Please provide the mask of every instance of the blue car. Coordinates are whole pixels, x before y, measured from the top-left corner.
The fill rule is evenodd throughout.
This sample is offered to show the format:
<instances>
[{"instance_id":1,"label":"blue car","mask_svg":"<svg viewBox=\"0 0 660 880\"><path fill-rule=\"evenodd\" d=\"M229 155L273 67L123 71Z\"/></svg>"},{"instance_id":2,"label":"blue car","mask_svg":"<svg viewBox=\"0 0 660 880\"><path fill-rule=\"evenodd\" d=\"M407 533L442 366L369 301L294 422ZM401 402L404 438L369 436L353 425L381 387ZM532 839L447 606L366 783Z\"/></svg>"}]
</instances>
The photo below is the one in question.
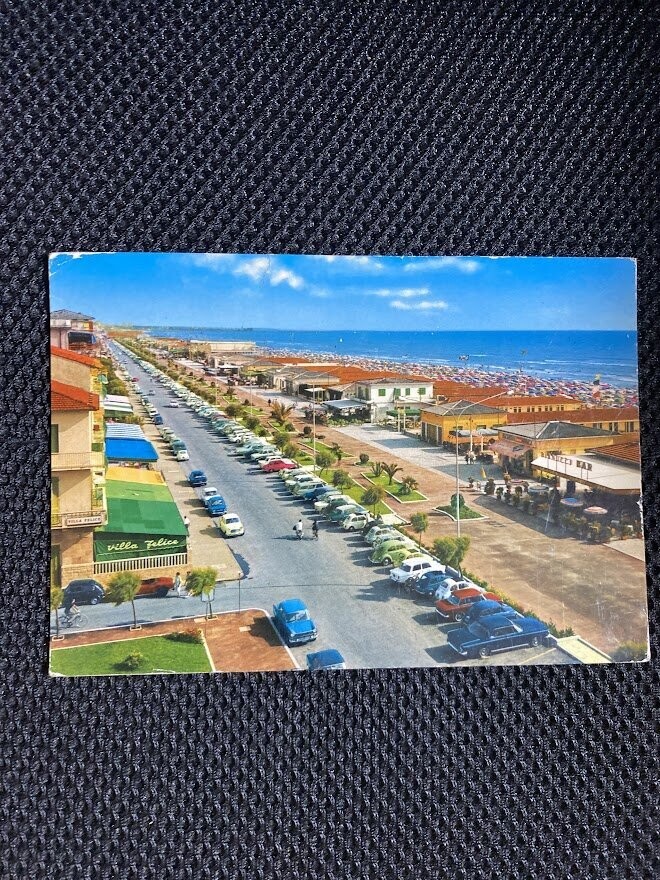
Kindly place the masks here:
<instances>
[{"instance_id":1,"label":"blue car","mask_svg":"<svg viewBox=\"0 0 660 880\"><path fill-rule=\"evenodd\" d=\"M435 597L436 589L450 578L445 572L433 571L423 575L415 581L414 588L416 593L420 596L431 599Z\"/></svg>"},{"instance_id":2,"label":"blue car","mask_svg":"<svg viewBox=\"0 0 660 880\"><path fill-rule=\"evenodd\" d=\"M208 481L205 472L202 470L194 470L190 472L188 477L190 485L194 487L199 487L206 486Z\"/></svg>"},{"instance_id":3,"label":"blue car","mask_svg":"<svg viewBox=\"0 0 660 880\"><path fill-rule=\"evenodd\" d=\"M326 649L316 652L307 654L306 660L308 670L313 671L325 670L342 669L346 668L345 660L339 651L335 649Z\"/></svg>"},{"instance_id":4,"label":"blue car","mask_svg":"<svg viewBox=\"0 0 660 880\"><path fill-rule=\"evenodd\" d=\"M219 495L214 495L206 499L205 503L208 512L211 517L219 516L227 512L227 506L223 497Z\"/></svg>"},{"instance_id":5,"label":"blue car","mask_svg":"<svg viewBox=\"0 0 660 880\"><path fill-rule=\"evenodd\" d=\"M520 613L504 602L489 599L485 599L480 602L474 604L466 614L464 619L465 625L475 622L485 617L495 614L503 614L512 619L516 619L523 616Z\"/></svg>"},{"instance_id":6,"label":"blue car","mask_svg":"<svg viewBox=\"0 0 660 880\"><path fill-rule=\"evenodd\" d=\"M296 597L281 602L273 607L273 620L287 645L292 646L305 643L317 639L317 629L304 602Z\"/></svg>"},{"instance_id":7,"label":"blue car","mask_svg":"<svg viewBox=\"0 0 660 880\"><path fill-rule=\"evenodd\" d=\"M450 630L447 634L448 645L462 657L486 658L493 653L505 651L526 646L535 647L546 642L549 632L547 627L536 618L530 617L509 618L506 614L495 614L485 617L469 625Z\"/></svg>"},{"instance_id":8,"label":"blue car","mask_svg":"<svg viewBox=\"0 0 660 880\"><path fill-rule=\"evenodd\" d=\"M314 486L303 491L297 497L306 501L313 501L320 500L325 495L330 493L337 492L336 488L325 484L321 486Z\"/></svg>"}]
</instances>

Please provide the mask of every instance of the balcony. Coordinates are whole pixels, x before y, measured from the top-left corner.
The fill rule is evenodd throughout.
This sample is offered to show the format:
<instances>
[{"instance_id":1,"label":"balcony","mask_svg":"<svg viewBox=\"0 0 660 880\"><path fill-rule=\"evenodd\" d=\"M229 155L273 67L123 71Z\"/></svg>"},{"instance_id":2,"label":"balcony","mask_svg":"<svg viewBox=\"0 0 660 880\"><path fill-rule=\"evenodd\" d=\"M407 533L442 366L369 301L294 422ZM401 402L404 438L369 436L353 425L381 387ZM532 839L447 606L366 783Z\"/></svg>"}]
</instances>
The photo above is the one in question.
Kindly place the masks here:
<instances>
[{"instance_id":1,"label":"balcony","mask_svg":"<svg viewBox=\"0 0 660 880\"><path fill-rule=\"evenodd\" d=\"M51 454L51 468L53 472L72 470L86 470L97 469L102 470L105 466L105 457L103 451L93 451L70 452L60 452Z\"/></svg>"},{"instance_id":2,"label":"balcony","mask_svg":"<svg viewBox=\"0 0 660 880\"><path fill-rule=\"evenodd\" d=\"M98 499L92 498L90 508L86 510L76 511L69 511L63 512L58 510L52 509L51 516L51 528L55 529L68 528L93 527L102 526L107 523L107 510L104 503L104 498Z\"/></svg>"}]
</instances>

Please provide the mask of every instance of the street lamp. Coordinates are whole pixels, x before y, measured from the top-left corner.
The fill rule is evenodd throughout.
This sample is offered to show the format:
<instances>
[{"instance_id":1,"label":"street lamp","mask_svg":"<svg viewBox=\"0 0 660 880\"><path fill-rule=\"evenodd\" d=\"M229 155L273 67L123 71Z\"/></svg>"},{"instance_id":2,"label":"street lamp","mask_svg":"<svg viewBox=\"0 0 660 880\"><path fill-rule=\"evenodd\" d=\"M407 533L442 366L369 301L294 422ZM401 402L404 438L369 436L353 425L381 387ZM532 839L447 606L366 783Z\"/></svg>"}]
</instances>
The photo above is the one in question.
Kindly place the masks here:
<instances>
[{"instance_id":1,"label":"street lamp","mask_svg":"<svg viewBox=\"0 0 660 880\"><path fill-rule=\"evenodd\" d=\"M482 404L494 399L504 396L512 396L515 391L510 390L486 397L487 398L469 403L459 411L455 413L455 465L456 487L455 499L456 527L456 536L461 537L460 524L460 481L458 439L458 427L459 419L470 407ZM470 426L470 441L472 431Z\"/></svg>"}]
</instances>

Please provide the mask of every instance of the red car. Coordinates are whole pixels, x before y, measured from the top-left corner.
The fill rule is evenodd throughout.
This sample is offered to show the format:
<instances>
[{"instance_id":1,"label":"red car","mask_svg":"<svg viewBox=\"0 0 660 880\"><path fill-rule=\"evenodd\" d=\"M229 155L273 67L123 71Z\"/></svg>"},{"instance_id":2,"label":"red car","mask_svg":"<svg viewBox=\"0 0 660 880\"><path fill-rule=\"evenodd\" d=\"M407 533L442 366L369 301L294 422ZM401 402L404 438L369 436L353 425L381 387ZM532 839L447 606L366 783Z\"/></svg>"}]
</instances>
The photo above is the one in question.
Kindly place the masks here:
<instances>
[{"instance_id":1,"label":"red car","mask_svg":"<svg viewBox=\"0 0 660 880\"><path fill-rule=\"evenodd\" d=\"M167 596L169 591L173 589L174 582L172 577L162 576L158 577L148 578L142 580L136 596L154 596L162 598Z\"/></svg>"},{"instance_id":2,"label":"red car","mask_svg":"<svg viewBox=\"0 0 660 880\"><path fill-rule=\"evenodd\" d=\"M466 614L475 603L484 599L500 599L494 593L482 593L472 587L467 587L455 591L449 598L437 600L435 604L437 618L439 623L450 621L458 622L463 620Z\"/></svg>"},{"instance_id":3,"label":"red car","mask_svg":"<svg viewBox=\"0 0 660 880\"><path fill-rule=\"evenodd\" d=\"M298 467L297 463L290 459L285 459L275 459L267 462L262 466L262 470L267 473L275 472L287 469L294 469Z\"/></svg>"}]
</instances>

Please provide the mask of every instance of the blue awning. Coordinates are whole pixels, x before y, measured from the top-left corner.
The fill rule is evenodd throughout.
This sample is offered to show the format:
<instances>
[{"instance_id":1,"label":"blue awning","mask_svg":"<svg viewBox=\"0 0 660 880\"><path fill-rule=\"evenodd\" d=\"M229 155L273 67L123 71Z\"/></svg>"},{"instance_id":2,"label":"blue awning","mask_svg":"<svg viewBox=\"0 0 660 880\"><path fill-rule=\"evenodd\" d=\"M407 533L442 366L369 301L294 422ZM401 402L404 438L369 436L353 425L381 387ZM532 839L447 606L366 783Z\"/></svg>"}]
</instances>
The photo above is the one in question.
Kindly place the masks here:
<instances>
[{"instance_id":1,"label":"blue awning","mask_svg":"<svg viewBox=\"0 0 660 880\"><path fill-rule=\"evenodd\" d=\"M107 461L124 461L147 462L154 462L158 460L158 455L153 445L147 440L129 438L115 439L106 439L105 445Z\"/></svg>"}]
</instances>

